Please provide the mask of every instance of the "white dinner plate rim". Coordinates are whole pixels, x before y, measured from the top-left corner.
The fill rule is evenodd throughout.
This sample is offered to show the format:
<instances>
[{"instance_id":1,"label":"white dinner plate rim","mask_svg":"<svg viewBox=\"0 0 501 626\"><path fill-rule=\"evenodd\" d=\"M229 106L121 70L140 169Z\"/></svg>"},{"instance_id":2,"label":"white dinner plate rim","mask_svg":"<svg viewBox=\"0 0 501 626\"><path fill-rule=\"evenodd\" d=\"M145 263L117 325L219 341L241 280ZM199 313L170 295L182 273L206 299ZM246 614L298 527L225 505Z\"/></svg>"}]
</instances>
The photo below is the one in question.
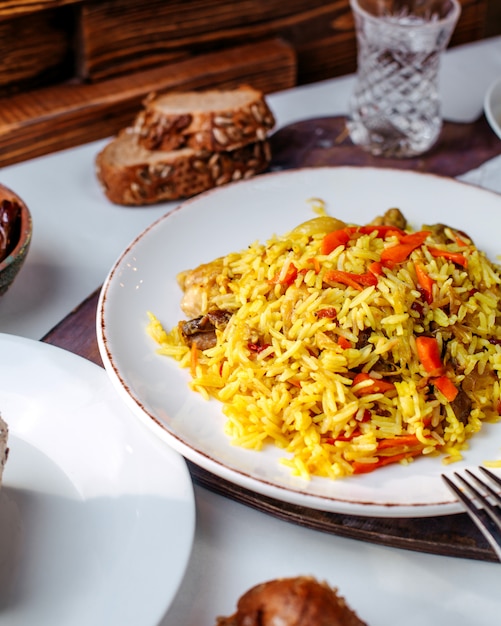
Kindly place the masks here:
<instances>
[{"instance_id":1,"label":"white dinner plate rim","mask_svg":"<svg viewBox=\"0 0 501 626\"><path fill-rule=\"evenodd\" d=\"M73 461L67 475L75 482L75 490L79 490L84 505L95 498L92 480L97 491L112 498L122 495L135 498L133 519L130 523L135 524L126 538L134 547L132 554L140 557L134 562L122 563L119 573L115 565L110 564L108 579L113 585L124 572L141 570L141 588L136 587L127 599L130 607L141 616L141 624L155 626L165 614L175 597L183 578L191 555L195 530L195 500L191 477L184 458L174 450L162 445L141 426L120 400L104 369L84 358L54 345L15 335L0 333L1 356L9 363L9 355L23 356L28 364L22 368L21 381L5 392L15 396L10 401L17 409L17 396L26 394L27 402L34 403L43 416L45 435L37 440L38 425L33 427L20 406L21 417L3 412L3 417L8 424L10 447L13 448L12 438L37 449L40 443L40 453L53 462L50 454L46 449L50 431L57 423L48 407L59 414L64 411L77 434L93 428L97 439L101 428L109 428L118 447L124 448L120 462L127 466L126 475L148 490L150 485L161 520L175 519L182 531L177 537L158 537L158 550L150 551L153 527L141 502L142 493L129 493L129 484L121 473L106 475L106 486L102 490L96 477L88 478L86 464L77 467ZM77 438L63 439L54 431L51 450L66 448L63 457L68 459L73 449L75 457L82 457ZM93 398L88 406L77 398L70 402L60 398L62 387L56 376L62 374L64 384ZM9 469L16 460L12 448L4 470L3 485L4 490L15 489L9 479L15 479ZM85 425L78 424L72 416L81 409L89 419ZM107 532L112 530L113 518L103 515L99 518ZM159 577L163 577L161 592L153 596L144 589L153 589ZM114 606L119 606L120 600L110 598L106 610L114 613ZM35 373L32 361L43 361L44 369ZM174 564L169 562L169 552L174 547L178 558ZM167 480L159 477L158 470L174 472ZM42 609L38 616L38 624L45 624L47 619ZM92 459L104 458L105 452L93 453ZM22 489L40 489L29 484L22 484ZM107 626L125 622L121 621L107 621ZM45 382L43 392L38 378ZM63 463L60 469L64 475L66 468ZM93 614L99 624L98 613ZM59 588L57 593L64 593L64 589ZM101 611L97 605L92 611ZM152 460L151 470L147 463ZM42 496L46 486L42 485Z\"/></svg>"},{"instance_id":2,"label":"white dinner plate rim","mask_svg":"<svg viewBox=\"0 0 501 626\"><path fill-rule=\"evenodd\" d=\"M242 188L259 178L260 185L278 178L306 174L319 175L345 171L365 173L369 172L400 176L410 176L416 180L429 181L434 180L459 187L469 188L501 202L498 195L488 190L439 174L388 167L340 166L303 167L266 173L247 181L239 181L198 195L183 202L156 220L140 233L124 250L119 256L106 277L99 296L96 321L98 344L105 368L122 398L142 421L148 425L156 434L188 459L211 473L250 491L291 504L334 513L350 514L360 516L393 517L427 517L461 513L462 507L455 498L448 493L443 500L430 503L408 504L390 503L376 504L362 501L358 502L309 492L300 488L292 490L274 481L252 475L236 467L228 467L201 449L195 449L186 441L170 431L131 389L115 360L106 335L106 311L112 286L123 263L141 241L160 228L176 213L224 192L227 187ZM446 473L447 467L442 465L442 470Z\"/></svg>"},{"instance_id":3,"label":"white dinner plate rim","mask_svg":"<svg viewBox=\"0 0 501 626\"><path fill-rule=\"evenodd\" d=\"M484 102L484 112L487 120L494 133L501 139L501 78L498 78L490 84L485 95ZM494 113L494 106L493 97L496 92L499 92L498 97L499 97L498 108L499 113L497 118Z\"/></svg>"}]
</instances>

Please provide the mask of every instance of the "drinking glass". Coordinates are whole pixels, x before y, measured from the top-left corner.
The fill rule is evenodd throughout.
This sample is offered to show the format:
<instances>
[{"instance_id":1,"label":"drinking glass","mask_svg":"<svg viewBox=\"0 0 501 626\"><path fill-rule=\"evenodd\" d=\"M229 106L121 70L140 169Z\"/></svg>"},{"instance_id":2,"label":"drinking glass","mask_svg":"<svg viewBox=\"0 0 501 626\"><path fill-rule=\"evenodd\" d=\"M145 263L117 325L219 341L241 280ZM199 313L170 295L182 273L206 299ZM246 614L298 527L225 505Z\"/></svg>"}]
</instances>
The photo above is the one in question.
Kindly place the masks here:
<instances>
[{"instance_id":1,"label":"drinking glass","mask_svg":"<svg viewBox=\"0 0 501 626\"><path fill-rule=\"evenodd\" d=\"M353 142L375 155L390 157L411 157L421 154L431 148L438 138L442 127L441 104L438 85L438 75L440 58L449 41L462 9L458 0L350 0L355 22L358 51L357 79L349 107L348 131Z\"/></svg>"}]
</instances>

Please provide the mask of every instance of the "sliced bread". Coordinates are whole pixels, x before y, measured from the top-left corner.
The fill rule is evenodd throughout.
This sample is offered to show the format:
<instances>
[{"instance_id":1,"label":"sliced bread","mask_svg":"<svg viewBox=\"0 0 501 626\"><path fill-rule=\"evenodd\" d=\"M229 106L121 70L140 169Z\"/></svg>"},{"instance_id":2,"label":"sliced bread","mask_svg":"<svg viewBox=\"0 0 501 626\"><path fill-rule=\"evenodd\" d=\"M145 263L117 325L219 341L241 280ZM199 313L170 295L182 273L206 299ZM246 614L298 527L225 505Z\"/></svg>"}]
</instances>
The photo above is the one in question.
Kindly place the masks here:
<instances>
[{"instance_id":1,"label":"sliced bread","mask_svg":"<svg viewBox=\"0 0 501 626\"><path fill-rule=\"evenodd\" d=\"M266 102L262 92L249 86L243 86L232 90L221 90L195 91L179 93L175 92L160 95L150 94L144 103L144 108L137 114L133 127L139 138L139 144L150 150L174 150L187 147L200 151L230 151L248 144L265 140L268 133L275 123L274 117Z\"/></svg>"},{"instance_id":2,"label":"sliced bread","mask_svg":"<svg viewBox=\"0 0 501 626\"><path fill-rule=\"evenodd\" d=\"M115 204L139 206L189 197L217 186L243 178L248 178L266 169L270 162L271 156L268 141L258 141L232 151L219 152L197 151L190 148L185 148L172 151L148 150L139 144L137 134L130 128L126 128L107 144L96 157L96 175L108 199Z\"/></svg>"}]
</instances>

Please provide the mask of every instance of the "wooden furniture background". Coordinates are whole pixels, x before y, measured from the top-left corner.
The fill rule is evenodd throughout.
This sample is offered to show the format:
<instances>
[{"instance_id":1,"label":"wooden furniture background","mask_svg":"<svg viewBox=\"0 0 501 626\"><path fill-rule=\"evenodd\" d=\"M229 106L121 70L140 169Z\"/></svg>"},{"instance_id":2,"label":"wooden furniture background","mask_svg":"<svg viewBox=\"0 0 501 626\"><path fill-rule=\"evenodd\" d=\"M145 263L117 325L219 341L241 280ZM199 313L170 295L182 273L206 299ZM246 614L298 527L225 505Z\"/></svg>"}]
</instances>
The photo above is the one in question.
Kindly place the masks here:
<instances>
[{"instance_id":1,"label":"wooden furniture background","mask_svg":"<svg viewBox=\"0 0 501 626\"><path fill-rule=\"evenodd\" d=\"M0 0L0 166L112 135L130 122L145 95L152 90L193 89L216 86L230 87L247 81L267 93L352 72L356 70L356 46L353 21L348 0L149 0L23 0L19 2ZM460 0L463 11L450 46L501 34L501 12L498 0Z\"/></svg>"}]
</instances>

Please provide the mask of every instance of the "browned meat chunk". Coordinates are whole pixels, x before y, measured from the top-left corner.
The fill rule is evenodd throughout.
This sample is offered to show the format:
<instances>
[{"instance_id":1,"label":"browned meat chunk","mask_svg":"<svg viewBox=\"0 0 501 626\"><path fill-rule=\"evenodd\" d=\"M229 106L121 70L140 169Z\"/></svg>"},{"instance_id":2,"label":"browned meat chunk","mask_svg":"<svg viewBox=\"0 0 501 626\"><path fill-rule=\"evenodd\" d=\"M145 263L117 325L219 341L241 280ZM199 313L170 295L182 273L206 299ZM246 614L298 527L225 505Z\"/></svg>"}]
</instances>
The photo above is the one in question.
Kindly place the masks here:
<instances>
[{"instance_id":1,"label":"browned meat chunk","mask_svg":"<svg viewBox=\"0 0 501 626\"><path fill-rule=\"evenodd\" d=\"M445 244L451 242L451 235L446 233L448 231L453 234L466 241L472 241L468 235L462 231L452 228L447 225L440 223L429 225L423 225L422 229L431 231L436 242L444 243Z\"/></svg>"},{"instance_id":2,"label":"browned meat chunk","mask_svg":"<svg viewBox=\"0 0 501 626\"><path fill-rule=\"evenodd\" d=\"M311 577L298 577L294 578L273 580L253 587L240 598L237 605L237 612L229 617L219 617L215 626L366 626L348 606L342 597L325 583L320 583Z\"/></svg>"},{"instance_id":3,"label":"browned meat chunk","mask_svg":"<svg viewBox=\"0 0 501 626\"><path fill-rule=\"evenodd\" d=\"M194 343L201 350L205 350L214 347L217 341L216 329L223 329L227 324L231 316L230 312L219 310L213 310L204 315L198 317L188 321L180 322L181 331L186 343L190 346Z\"/></svg>"},{"instance_id":4,"label":"browned meat chunk","mask_svg":"<svg viewBox=\"0 0 501 626\"><path fill-rule=\"evenodd\" d=\"M385 225L394 226L403 230L407 227L407 220L398 208L390 208L385 212L383 216L379 216L374 219L370 224L379 225Z\"/></svg>"},{"instance_id":5,"label":"browned meat chunk","mask_svg":"<svg viewBox=\"0 0 501 626\"><path fill-rule=\"evenodd\" d=\"M223 265L223 259L219 258L209 263L203 264L192 270L188 270L180 273L177 278L180 286L184 293L181 302L181 310L190 318L194 318L207 312L207 308L212 298L219 293L219 286L217 280L222 273Z\"/></svg>"},{"instance_id":6,"label":"browned meat chunk","mask_svg":"<svg viewBox=\"0 0 501 626\"><path fill-rule=\"evenodd\" d=\"M466 425L468 422L470 414L472 407L472 401L462 388L460 389L455 399L451 402L451 406L458 421Z\"/></svg>"}]
</instances>

